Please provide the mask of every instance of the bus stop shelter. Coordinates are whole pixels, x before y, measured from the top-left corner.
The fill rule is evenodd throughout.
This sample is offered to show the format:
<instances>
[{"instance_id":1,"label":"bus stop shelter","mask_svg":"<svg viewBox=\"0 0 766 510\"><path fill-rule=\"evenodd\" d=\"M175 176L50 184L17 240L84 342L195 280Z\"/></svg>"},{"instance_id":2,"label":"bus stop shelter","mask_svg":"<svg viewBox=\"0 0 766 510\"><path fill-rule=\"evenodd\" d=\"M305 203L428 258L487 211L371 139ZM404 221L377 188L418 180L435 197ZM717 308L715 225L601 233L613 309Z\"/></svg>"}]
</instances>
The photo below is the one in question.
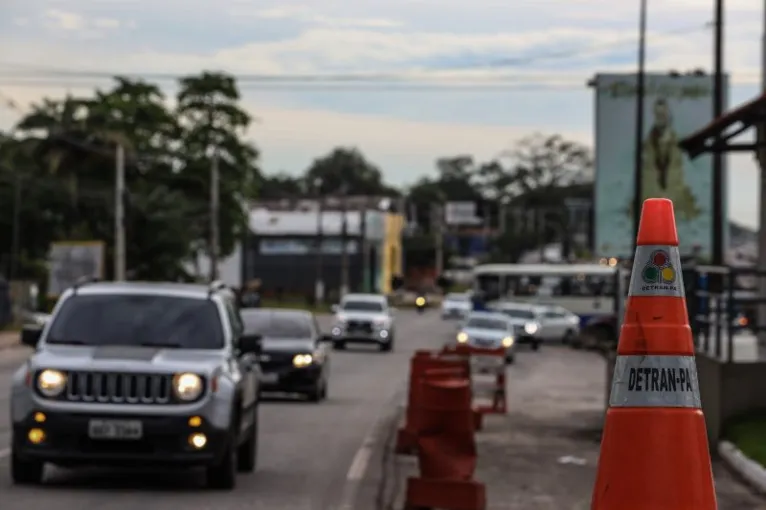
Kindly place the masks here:
<instances>
[{"instance_id":1,"label":"bus stop shelter","mask_svg":"<svg viewBox=\"0 0 766 510\"><path fill-rule=\"evenodd\" d=\"M761 170L759 252L757 268L737 268L729 266L702 266L694 270L691 292L686 292L697 351L697 362L701 395L711 447L717 444L727 420L754 409L766 408L766 359L759 341L766 329L766 177L766 93L731 110L682 140L679 145L691 160L704 154L723 153L752 153ZM732 325L734 309L754 309L756 320L747 327L749 333L734 330ZM748 297L741 297L738 287L744 277L755 281L755 292ZM738 137L754 129L756 135L753 141L739 142ZM746 340L755 348L747 350L753 355L742 356ZM703 288L698 282L718 282Z\"/></svg>"}]
</instances>

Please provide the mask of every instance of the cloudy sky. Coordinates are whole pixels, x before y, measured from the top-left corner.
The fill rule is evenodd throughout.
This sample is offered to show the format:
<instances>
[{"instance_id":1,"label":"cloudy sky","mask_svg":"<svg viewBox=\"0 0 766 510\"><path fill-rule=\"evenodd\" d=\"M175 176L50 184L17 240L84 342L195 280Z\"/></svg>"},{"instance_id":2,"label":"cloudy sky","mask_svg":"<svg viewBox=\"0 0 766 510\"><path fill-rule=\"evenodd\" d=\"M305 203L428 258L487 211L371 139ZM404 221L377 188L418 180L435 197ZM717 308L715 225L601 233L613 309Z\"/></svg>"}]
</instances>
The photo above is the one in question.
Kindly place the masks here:
<instances>
[{"instance_id":1,"label":"cloudy sky","mask_svg":"<svg viewBox=\"0 0 766 510\"><path fill-rule=\"evenodd\" d=\"M91 78L58 77L32 83L19 73L69 71L132 74L154 77L173 94L172 76L207 69L228 71L241 76L246 108L260 120L251 133L262 150L265 171L301 172L316 157L338 145L357 146L383 169L388 181L403 185L433 171L435 157L465 153L490 159L530 132L558 133L593 144L593 96L584 83L597 72L631 71L635 65L638 0L321 0L298 2L267 0L2 0L0 15L0 94L15 101L15 108L0 102L0 129L10 127L27 106L45 96L80 93L109 84L90 73ZM650 0L648 52L649 70L711 68L713 0ZM726 43L727 68L732 75L731 103L742 102L758 92L762 3L757 0L726 0L728 32ZM359 85L330 89L307 83L287 86L263 83L262 75L375 74L406 76L416 72L426 76L427 83L364 88ZM730 215L749 226L757 224L757 171L749 155L730 158ZM482 87L462 88L468 80Z\"/></svg>"}]
</instances>

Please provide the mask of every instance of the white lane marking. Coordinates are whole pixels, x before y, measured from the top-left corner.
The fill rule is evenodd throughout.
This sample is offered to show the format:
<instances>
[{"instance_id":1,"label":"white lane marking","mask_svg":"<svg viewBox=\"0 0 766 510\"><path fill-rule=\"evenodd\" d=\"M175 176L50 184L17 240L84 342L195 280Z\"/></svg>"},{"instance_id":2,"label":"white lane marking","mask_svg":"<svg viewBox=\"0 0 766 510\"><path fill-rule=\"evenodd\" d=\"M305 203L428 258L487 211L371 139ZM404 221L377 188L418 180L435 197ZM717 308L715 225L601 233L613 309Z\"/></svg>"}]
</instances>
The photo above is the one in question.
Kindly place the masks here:
<instances>
[{"instance_id":1,"label":"white lane marking","mask_svg":"<svg viewBox=\"0 0 766 510\"><path fill-rule=\"evenodd\" d=\"M0 459L10 456L11 450L8 448L4 449L1 449L0 452Z\"/></svg>"},{"instance_id":2,"label":"white lane marking","mask_svg":"<svg viewBox=\"0 0 766 510\"><path fill-rule=\"evenodd\" d=\"M373 451L373 447L375 444L375 439L374 434L369 434L365 439L362 445L356 453L353 459L347 474L347 481L358 481L362 480L366 472Z\"/></svg>"}]
</instances>

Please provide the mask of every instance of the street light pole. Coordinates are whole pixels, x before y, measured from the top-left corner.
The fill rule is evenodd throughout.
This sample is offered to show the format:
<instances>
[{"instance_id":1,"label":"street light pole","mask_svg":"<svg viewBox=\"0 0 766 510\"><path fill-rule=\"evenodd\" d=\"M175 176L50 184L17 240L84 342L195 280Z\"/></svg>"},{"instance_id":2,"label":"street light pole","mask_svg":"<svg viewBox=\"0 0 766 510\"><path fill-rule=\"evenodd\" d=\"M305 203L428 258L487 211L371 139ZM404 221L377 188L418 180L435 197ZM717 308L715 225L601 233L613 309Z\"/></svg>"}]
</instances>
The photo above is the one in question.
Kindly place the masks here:
<instances>
[{"instance_id":1,"label":"street light pole","mask_svg":"<svg viewBox=\"0 0 766 510\"><path fill-rule=\"evenodd\" d=\"M115 177L115 237L114 260L114 281L124 281L126 278L126 253L125 218L124 202L125 196L125 151L123 145L118 143L116 148Z\"/></svg>"},{"instance_id":2,"label":"street light pole","mask_svg":"<svg viewBox=\"0 0 766 510\"><path fill-rule=\"evenodd\" d=\"M724 245L725 239L724 233L725 227L724 195L726 192L724 184L724 156L717 146L721 143L721 137L719 132L713 141L716 148L713 152L712 201L713 230L712 235L712 264L721 265L725 263ZM723 68L724 62L724 34L723 30L724 22L724 11L723 0L715 0L714 29L714 96L713 115L714 119L720 118L724 112L725 92Z\"/></svg>"},{"instance_id":3,"label":"street light pole","mask_svg":"<svg viewBox=\"0 0 766 510\"><path fill-rule=\"evenodd\" d=\"M640 0L638 53L637 89L635 127L634 193L633 197L634 249L639 227L643 196L643 180L642 176L643 164L643 142L644 120L645 94L646 40L647 20L647 0Z\"/></svg>"}]
</instances>

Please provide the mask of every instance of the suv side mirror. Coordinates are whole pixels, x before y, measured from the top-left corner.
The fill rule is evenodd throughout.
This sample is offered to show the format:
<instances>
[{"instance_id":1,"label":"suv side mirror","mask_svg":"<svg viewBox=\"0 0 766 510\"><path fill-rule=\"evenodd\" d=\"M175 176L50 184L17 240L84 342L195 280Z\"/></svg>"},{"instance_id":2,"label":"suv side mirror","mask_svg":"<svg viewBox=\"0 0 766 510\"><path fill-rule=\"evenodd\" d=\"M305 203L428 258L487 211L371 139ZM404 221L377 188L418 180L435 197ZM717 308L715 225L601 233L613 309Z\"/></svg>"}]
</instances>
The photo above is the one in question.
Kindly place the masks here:
<instances>
[{"instance_id":1,"label":"suv side mirror","mask_svg":"<svg viewBox=\"0 0 766 510\"><path fill-rule=\"evenodd\" d=\"M340 309L338 304L333 304L331 307L331 311L334 313L338 313L339 309Z\"/></svg>"},{"instance_id":2,"label":"suv side mirror","mask_svg":"<svg viewBox=\"0 0 766 510\"><path fill-rule=\"evenodd\" d=\"M43 329L41 326L33 325L27 325L22 328L21 335L21 344L29 347L36 348L40 340L42 333Z\"/></svg>"},{"instance_id":3,"label":"suv side mirror","mask_svg":"<svg viewBox=\"0 0 766 510\"><path fill-rule=\"evenodd\" d=\"M244 335L240 337L239 347L242 354L260 354L262 349L262 336L257 334L251 335Z\"/></svg>"}]
</instances>

